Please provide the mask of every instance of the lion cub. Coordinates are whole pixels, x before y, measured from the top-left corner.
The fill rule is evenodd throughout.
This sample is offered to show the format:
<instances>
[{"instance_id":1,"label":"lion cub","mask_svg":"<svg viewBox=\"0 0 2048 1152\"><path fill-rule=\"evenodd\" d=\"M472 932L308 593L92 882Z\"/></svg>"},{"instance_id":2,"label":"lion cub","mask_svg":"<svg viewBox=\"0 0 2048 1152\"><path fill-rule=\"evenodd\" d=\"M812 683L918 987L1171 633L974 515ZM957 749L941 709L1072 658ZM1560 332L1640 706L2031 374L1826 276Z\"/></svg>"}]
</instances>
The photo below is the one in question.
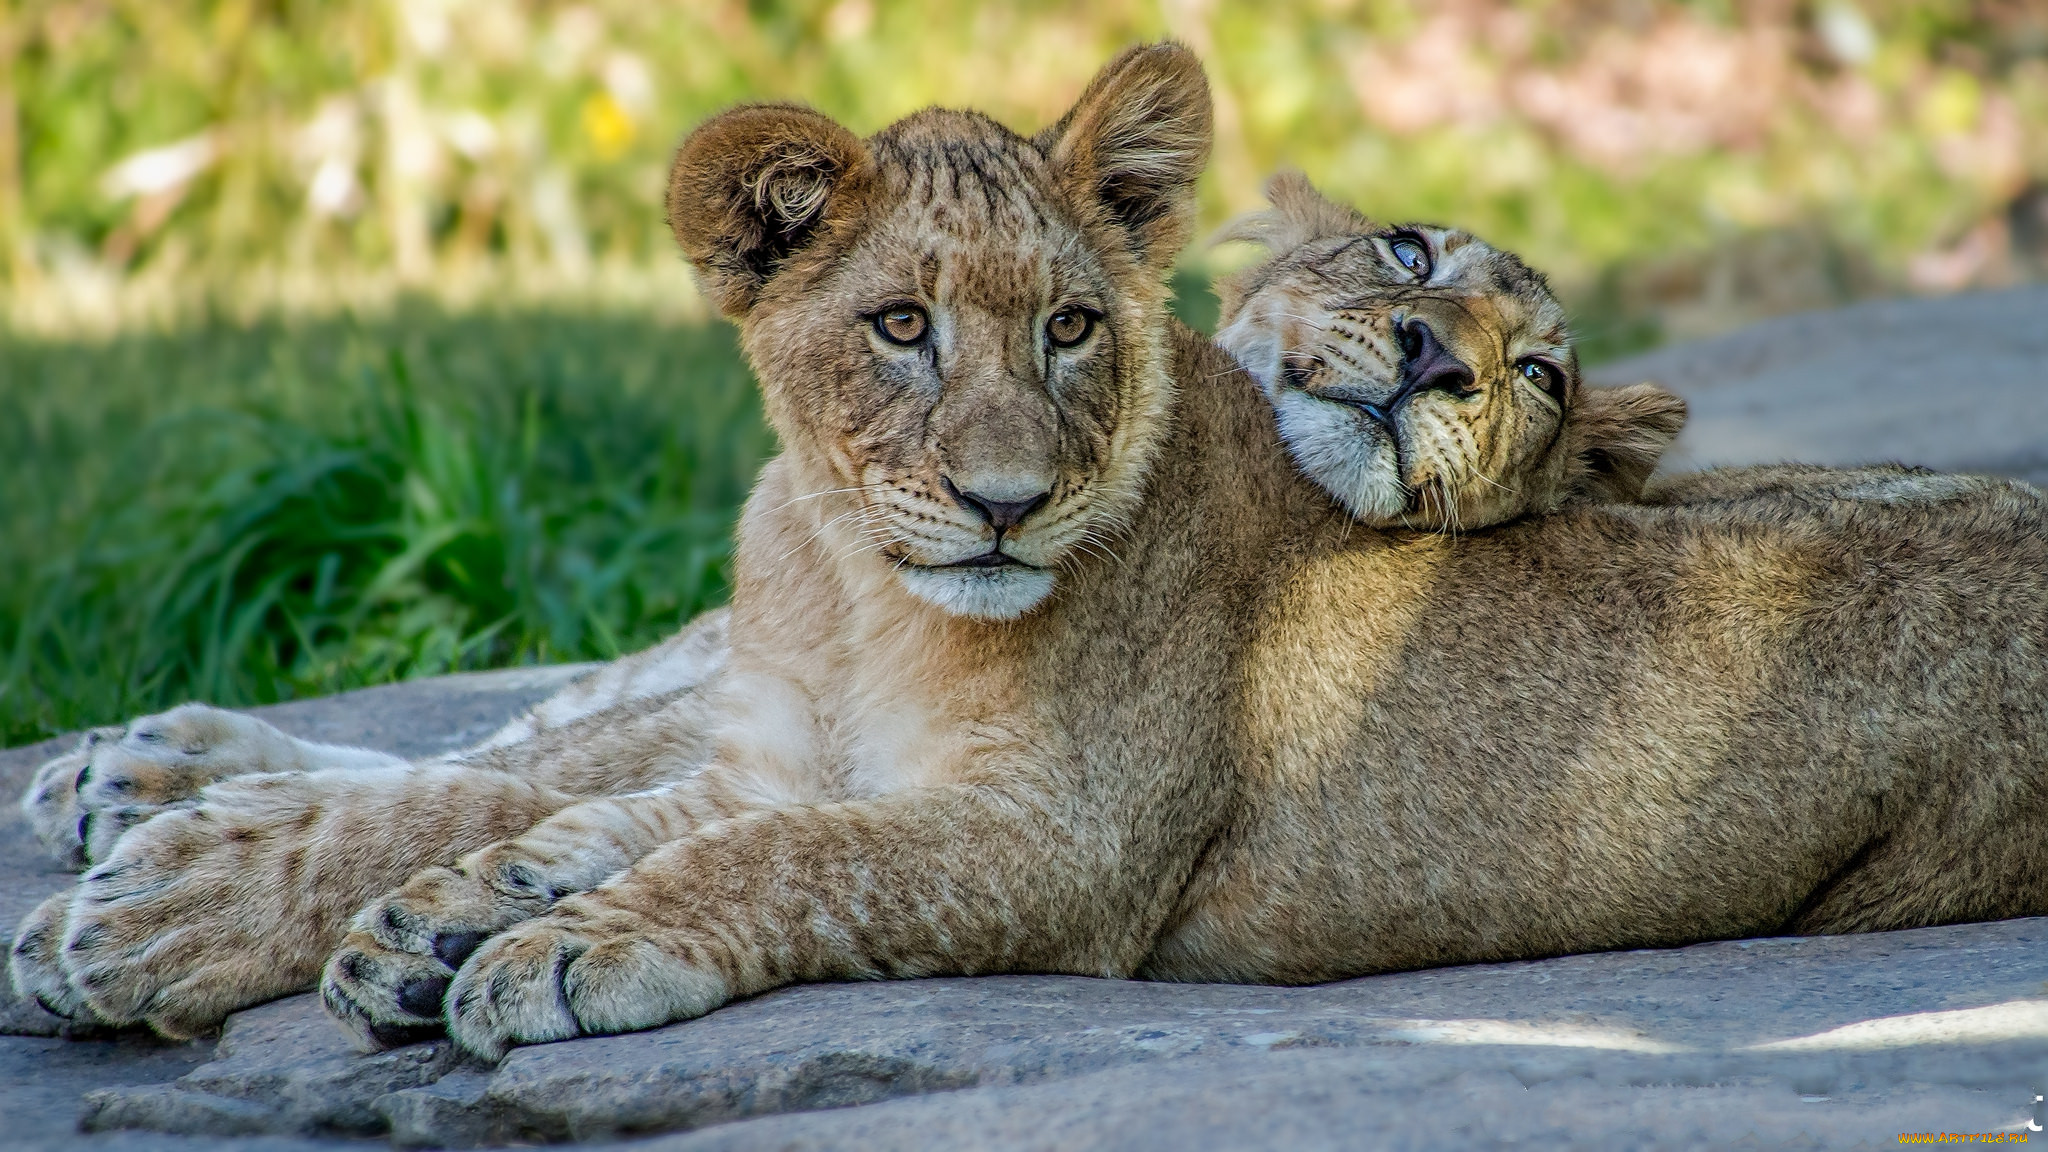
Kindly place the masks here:
<instances>
[{"instance_id":1,"label":"lion cub","mask_svg":"<svg viewBox=\"0 0 2048 1152\"><path fill-rule=\"evenodd\" d=\"M1365 524L1442 531L1473 530L1556 509L1570 500L1634 501L1686 418L1684 400L1650 383L1609 390L1584 386L1563 310L1543 277L1514 256L1461 231L1430 226L1383 227L1321 195L1304 176L1275 176L1266 189L1273 208L1239 222L1222 237L1264 243L1272 256L1217 283L1222 320L1216 338L1256 379L1276 411L1279 431L1299 468Z\"/></svg>"}]
</instances>

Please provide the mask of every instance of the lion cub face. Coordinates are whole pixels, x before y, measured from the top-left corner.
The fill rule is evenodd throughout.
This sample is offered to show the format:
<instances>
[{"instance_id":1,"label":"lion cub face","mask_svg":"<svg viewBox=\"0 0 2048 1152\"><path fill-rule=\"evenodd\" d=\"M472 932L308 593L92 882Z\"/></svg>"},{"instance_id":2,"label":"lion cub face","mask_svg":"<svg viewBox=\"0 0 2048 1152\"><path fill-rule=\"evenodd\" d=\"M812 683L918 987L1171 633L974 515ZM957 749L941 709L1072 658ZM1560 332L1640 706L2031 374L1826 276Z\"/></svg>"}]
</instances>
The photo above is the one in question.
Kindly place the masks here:
<instances>
[{"instance_id":1,"label":"lion cub face","mask_svg":"<svg viewBox=\"0 0 2048 1152\"><path fill-rule=\"evenodd\" d=\"M1169 393L1163 361L1165 275L1189 228L1193 182L1206 160L1210 125L1206 83L1192 55L1170 46L1130 51L1105 68L1063 120L1029 140L975 113L925 110L863 141L820 114L786 106L745 107L712 120L684 141L671 176L670 221L719 304L738 320L773 423L817 507L828 553L884 567L913 594L949 612L985 619L1012 619L1046 599L1064 567L1112 529L1137 496Z\"/></svg>"},{"instance_id":2,"label":"lion cub face","mask_svg":"<svg viewBox=\"0 0 2048 1152\"><path fill-rule=\"evenodd\" d=\"M1303 177L1287 174L1268 186L1273 209L1240 225L1232 236L1269 243L1275 257L1220 284L1224 308L1218 339L1257 378L1276 411L1280 433L1300 467L1362 521L1378 526L1449 530L1479 528L1556 506L1571 495L1633 499L1683 422L1683 401L1651 385L1606 391L1584 387L1564 312L1542 277L1513 256L1459 230L1417 225L1382 227L1322 197Z\"/></svg>"}]
</instances>

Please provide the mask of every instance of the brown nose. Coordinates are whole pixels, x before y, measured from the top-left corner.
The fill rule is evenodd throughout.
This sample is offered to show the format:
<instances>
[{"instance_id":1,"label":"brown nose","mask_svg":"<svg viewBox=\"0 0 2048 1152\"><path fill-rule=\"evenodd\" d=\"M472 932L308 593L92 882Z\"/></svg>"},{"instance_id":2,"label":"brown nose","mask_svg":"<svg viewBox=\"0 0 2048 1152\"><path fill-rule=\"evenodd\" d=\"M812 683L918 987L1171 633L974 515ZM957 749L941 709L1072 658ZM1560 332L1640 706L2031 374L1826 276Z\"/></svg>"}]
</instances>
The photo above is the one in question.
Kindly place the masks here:
<instances>
[{"instance_id":1,"label":"brown nose","mask_svg":"<svg viewBox=\"0 0 2048 1152\"><path fill-rule=\"evenodd\" d=\"M1046 504L1050 496L1049 489L1021 499L1001 499L957 487L950 478L941 478L945 489L957 502L979 514L999 533L1013 529L1032 513Z\"/></svg>"},{"instance_id":2,"label":"brown nose","mask_svg":"<svg viewBox=\"0 0 2048 1152\"><path fill-rule=\"evenodd\" d=\"M1476 379L1471 369L1441 345L1428 324L1418 319L1411 319L1400 327L1400 341L1404 355L1402 387L1396 399L1431 390L1462 394L1471 391Z\"/></svg>"}]
</instances>

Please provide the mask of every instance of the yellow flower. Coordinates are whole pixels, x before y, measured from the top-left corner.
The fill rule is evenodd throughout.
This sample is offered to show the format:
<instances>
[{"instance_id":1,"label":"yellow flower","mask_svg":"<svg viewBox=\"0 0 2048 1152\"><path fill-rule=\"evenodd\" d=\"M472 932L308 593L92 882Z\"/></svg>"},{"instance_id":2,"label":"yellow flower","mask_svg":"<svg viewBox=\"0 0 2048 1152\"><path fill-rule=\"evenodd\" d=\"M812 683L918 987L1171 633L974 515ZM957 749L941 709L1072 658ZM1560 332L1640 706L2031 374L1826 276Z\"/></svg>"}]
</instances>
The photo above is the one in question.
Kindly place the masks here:
<instances>
[{"instance_id":1,"label":"yellow flower","mask_svg":"<svg viewBox=\"0 0 2048 1152\"><path fill-rule=\"evenodd\" d=\"M586 99L581 110L582 128L600 158L606 160L615 159L629 147L636 135L636 127L630 115L608 92L599 92Z\"/></svg>"}]
</instances>

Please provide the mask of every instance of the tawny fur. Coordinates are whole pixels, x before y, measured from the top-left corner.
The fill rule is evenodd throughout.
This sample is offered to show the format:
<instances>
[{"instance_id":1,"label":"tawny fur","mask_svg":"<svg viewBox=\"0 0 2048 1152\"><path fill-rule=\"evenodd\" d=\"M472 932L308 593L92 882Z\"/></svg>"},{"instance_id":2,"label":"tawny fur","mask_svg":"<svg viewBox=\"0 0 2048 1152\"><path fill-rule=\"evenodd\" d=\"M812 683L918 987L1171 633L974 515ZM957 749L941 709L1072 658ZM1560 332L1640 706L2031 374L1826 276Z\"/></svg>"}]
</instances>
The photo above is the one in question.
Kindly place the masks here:
<instances>
[{"instance_id":1,"label":"tawny fur","mask_svg":"<svg viewBox=\"0 0 2048 1152\"><path fill-rule=\"evenodd\" d=\"M968 113L923 112L864 142L808 111L751 108L710 122L680 151L670 218L712 292L737 319L785 451L766 471L740 526L728 656L712 677L496 750L494 764L279 774L224 781L126 833L57 911L37 910L16 945L15 978L74 1011L189 1035L234 1007L309 982L353 909L424 864L449 865L366 907L328 966L322 990L340 1019L370 1041L441 1021L470 1052L682 1019L787 981L1020 970L1204 980L1307 981L1399 968L1777 932L1862 930L2047 912L2048 503L2028 486L1888 470L1725 477L1649 490L1642 505L1569 502L1552 514L1454 538L1363 526L1291 465L1259 387L1222 352L1168 319L1163 286L1207 145L1207 96L1192 56L1160 46L1112 62L1068 118L1032 141ZM1051 478L1048 503L1002 536L944 493L953 474ZM1050 590L1006 616L1027 592L945 567L998 546L1051 572ZM876 342L872 310L907 302L929 311L934 339L914 357ZM1057 356L1037 340L1048 314L1078 297L1101 311L1092 340ZM596 782L613 759L635 765L630 796L578 801L560 781ZM1020 436L982 435L982 413Z\"/></svg>"},{"instance_id":2,"label":"tawny fur","mask_svg":"<svg viewBox=\"0 0 2048 1152\"><path fill-rule=\"evenodd\" d=\"M1273 207L1232 224L1220 238L1264 243L1271 257L1220 281L1219 343L1252 373L1276 411L1282 437L1301 469L1367 524L1461 532L1553 510L1572 499L1629 500L1639 492L1684 422L1684 401L1651 384L1603 390L1584 386L1565 314L1543 277L1514 257L1460 230L1418 224L1384 227L1322 196L1303 176L1290 173L1273 178L1266 191ZM1459 389L1417 387L1412 335L1422 330L1468 375ZM1426 263L1418 270L1396 259L1396 243L1411 243Z\"/></svg>"}]
</instances>

